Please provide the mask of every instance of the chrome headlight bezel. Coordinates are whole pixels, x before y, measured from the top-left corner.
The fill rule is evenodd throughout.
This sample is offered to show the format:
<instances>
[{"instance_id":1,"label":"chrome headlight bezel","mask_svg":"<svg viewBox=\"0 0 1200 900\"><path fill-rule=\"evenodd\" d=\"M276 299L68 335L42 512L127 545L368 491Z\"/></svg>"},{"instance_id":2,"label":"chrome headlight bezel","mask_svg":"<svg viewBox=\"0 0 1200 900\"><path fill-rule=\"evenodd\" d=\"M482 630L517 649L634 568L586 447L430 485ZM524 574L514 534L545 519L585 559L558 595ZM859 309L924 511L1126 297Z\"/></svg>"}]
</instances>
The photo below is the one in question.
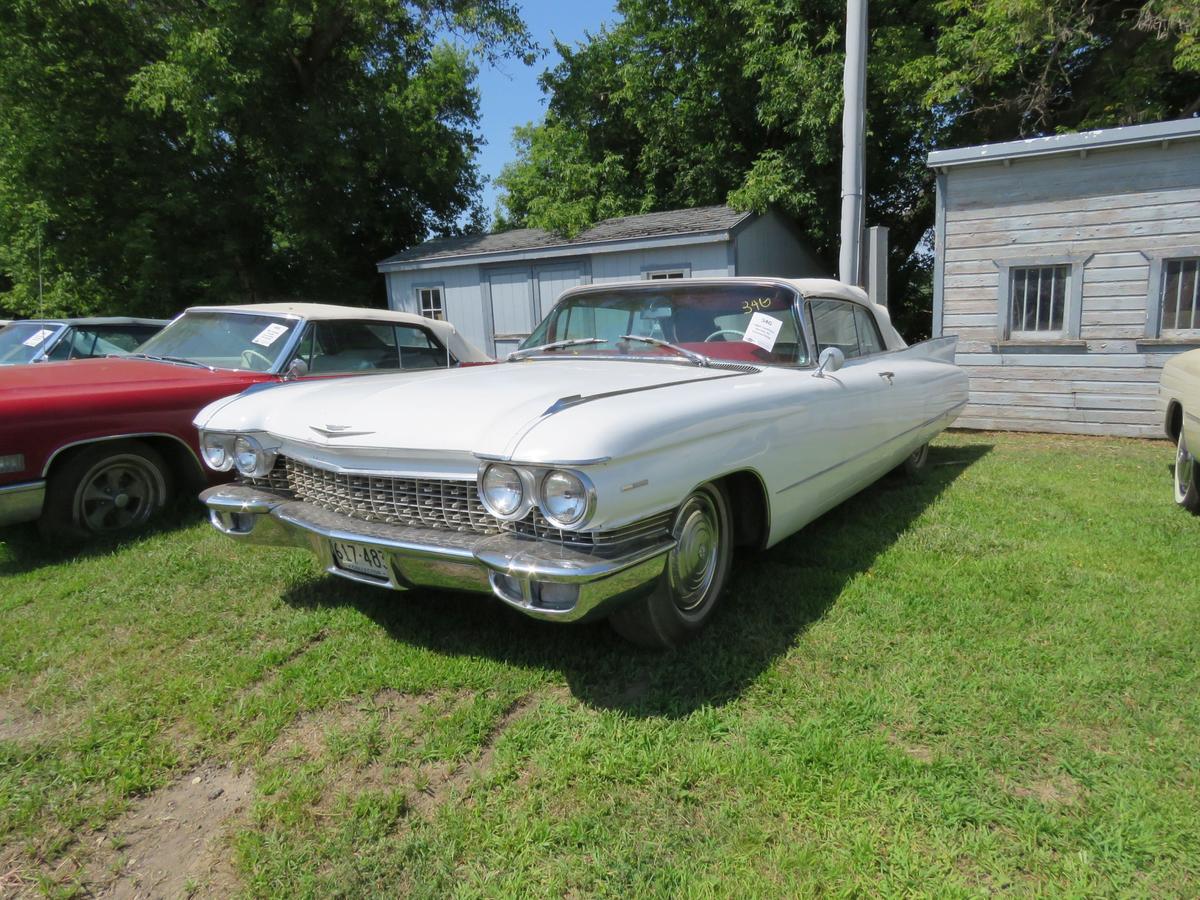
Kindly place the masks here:
<instances>
[{"instance_id":1,"label":"chrome headlight bezel","mask_svg":"<svg viewBox=\"0 0 1200 900\"><path fill-rule=\"evenodd\" d=\"M582 472L565 469L549 469L538 479L536 503L543 516L552 526L566 530L577 530L591 518L596 504L596 490L590 479ZM547 483L557 475L574 481L578 486L582 501L578 515L570 518L561 517L551 512L547 498Z\"/></svg>"},{"instance_id":2,"label":"chrome headlight bezel","mask_svg":"<svg viewBox=\"0 0 1200 900\"><path fill-rule=\"evenodd\" d=\"M238 434L234 440L232 450L233 463L238 472L245 477L252 478L262 478L267 476L274 467L277 455L275 451L265 448L258 439L248 434ZM249 454L249 461L244 463L243 454Z\"/></svg>"},{"instance_id":3,"label":"chrome headlight bezel","mask_svg":"<svg viewBox=\"0 0 1200 900\"><path fill-rule=\"evenodd\" d=\"M501 462L494 462L484 465L479 469L477 477L477 494L486 511L495 518L504 521L515 521L525 517L533 506L533 495L531 479L529 473L520 467ZM486 485L488 474L504 468L513 472L522 490L517 505L511 510L506 512L494 503L488 493Z\"/></svg>"},{"instance_id":4,"label":"chrome headlight bezel","mask_svg":"<svg viewBox=\"0 0 1200 900\"><path fill-rule=\"evenodd\" d=\"M210 469L220 472L227 472L233 469L234 465L233 447L237 435L218 432L202 432L200 439L201 456L204 463Z\"/></svg>"}]
</instances>

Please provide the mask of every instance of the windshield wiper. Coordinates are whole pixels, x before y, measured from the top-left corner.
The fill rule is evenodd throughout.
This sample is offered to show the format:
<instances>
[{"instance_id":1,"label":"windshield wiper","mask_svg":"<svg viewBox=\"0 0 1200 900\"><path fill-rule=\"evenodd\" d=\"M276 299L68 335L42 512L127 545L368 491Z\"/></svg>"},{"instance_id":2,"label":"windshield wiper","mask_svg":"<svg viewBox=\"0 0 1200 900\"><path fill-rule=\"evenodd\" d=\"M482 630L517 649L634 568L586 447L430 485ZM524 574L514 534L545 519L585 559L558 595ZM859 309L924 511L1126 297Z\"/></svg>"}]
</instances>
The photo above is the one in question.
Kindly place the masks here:
<instances>
[{"instance_id":1,"label":"windshield wiper","mask_svg":"<svg viewBox=\"0 0 1200 900\"><path fill-rule=\"evenodd\" d=\"M212 369L211 367L193 360L178 357L155 355L143 353L131 353L125 358L143 358L155 361L182 364L196 367Z\"/></svg>"},{"instance_id":2,"label":"windshield wiper","mask_svg":"<svg viewBox=\"0 0 1200 900\"><path fill-rule=\"evenodd\" d=\"M507 355L506 361L513 361L521 359L528 355L541 351L546 351L575 346L608 342L604 339L596 338L577 338L557 341L533 347L515 350Z\"/></svg>"},{"instance_id":3,"label":"windshield wiper","mask_svg":"<svg viewBox=\"0 0 1200 900\"><path fill-rule=\"evenodd\" d=\"M640 335L627 334L621 336L621 340L639 341L672 350L699 366L708 367L711 362L710 358L697 352L689 350L673 343L652 337Z\"/></svg>"}]
</instances>

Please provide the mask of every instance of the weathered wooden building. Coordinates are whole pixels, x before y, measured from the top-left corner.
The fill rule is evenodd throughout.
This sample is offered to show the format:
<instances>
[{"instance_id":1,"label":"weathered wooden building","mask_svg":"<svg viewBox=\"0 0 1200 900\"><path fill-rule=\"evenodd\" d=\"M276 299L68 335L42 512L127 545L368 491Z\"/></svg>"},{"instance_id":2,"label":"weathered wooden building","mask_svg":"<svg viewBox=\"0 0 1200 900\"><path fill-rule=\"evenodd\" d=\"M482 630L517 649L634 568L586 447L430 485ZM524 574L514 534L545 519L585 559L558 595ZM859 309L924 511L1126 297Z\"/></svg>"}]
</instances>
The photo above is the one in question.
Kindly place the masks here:
<instances>
[{"instance_id":1,"label":"weathered wooden building","mask_svg":"<svg viewBox=\"0 0 1200 900\"><path fill-rule=\"evenodd\" d=\"M936 171L937 198L933 333L959 335L958 361L970 374L970 403L957 423L963 427L1138 436L1162 435L1152 402L1162 364L1170 355L1200 346L1200 118L933 152L927 162Z\"/></svg>"},{"instance_id":2,"label":"weathered wooden building","mask_svg":"<svg viewBox=\"0 0 1200 900\"><path fill-rule=\"evenodd\" d=\"M541 229L522 229L492 234L433 239L395 255L377 264L386 279L390 308L451 320L471 342L498 356L512 350L529 334L565 289L580 284L627 280L738 275L815 276L829 271L817 260L793 224L774 210L762 215L716 206L670 211L604 220L570 239Z\"/></svg>"}]
</instances>

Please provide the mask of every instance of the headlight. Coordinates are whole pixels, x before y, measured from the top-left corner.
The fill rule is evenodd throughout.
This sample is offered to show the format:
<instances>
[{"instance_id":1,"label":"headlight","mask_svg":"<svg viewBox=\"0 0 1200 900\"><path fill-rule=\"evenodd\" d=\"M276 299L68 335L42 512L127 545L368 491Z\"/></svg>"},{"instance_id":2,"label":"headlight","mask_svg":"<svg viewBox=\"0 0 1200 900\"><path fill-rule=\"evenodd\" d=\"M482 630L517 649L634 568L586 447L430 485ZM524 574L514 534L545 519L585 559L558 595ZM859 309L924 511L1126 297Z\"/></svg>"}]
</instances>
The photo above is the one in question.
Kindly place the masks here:
<instances>
[{"instance_id":1,"label":"headlight","mask_svg":"<svg viewBox=\"0 0 1200 900\"><path fill-rule=\"evenodd\" d=\"M492 464L485 469L480 479L479 491L481 499L488 511L499 518L505 519L513 517L520 513L525 503L525 491L524 484L517 470L510 466L501 464Z\"/></svg>"},{"instance_id":2,"label":"headlight","mask_svg":"<svg viewBox=\"0 0 1200 900\"><path fill-rule=\"evenodd\" d=\"M217 471L229 471L233 466L233 447L234 439L232 435L216 433L205 433L202 437L202 453L205 463L211 468Z\"/></svg>"},{"instance_id":3,"label":"headlight","mask_svg":"<svg viewBox=\"0 0 1200 900\"><path fill-rule=\"evenodd\" d=\"M274 465L276 453L265 450L255 438L245 435L239 435L236 439L233 446L233 457L236 468L244 477L261 478L269 474Z\"/></svg>"},{"instance_id":4,"label":"headlight","mask_svg":"<svg viewBox=\"0 0 1200 900\"><path fill-rule=\"evenodd\" d=\"M570 472L559 470L553 470L542 479L539 501L539 505L544 516L553 526L566 528L575 525L582 521L588 511L590 492L588 487L580 477Z\"/></svg>"}]
</instances>

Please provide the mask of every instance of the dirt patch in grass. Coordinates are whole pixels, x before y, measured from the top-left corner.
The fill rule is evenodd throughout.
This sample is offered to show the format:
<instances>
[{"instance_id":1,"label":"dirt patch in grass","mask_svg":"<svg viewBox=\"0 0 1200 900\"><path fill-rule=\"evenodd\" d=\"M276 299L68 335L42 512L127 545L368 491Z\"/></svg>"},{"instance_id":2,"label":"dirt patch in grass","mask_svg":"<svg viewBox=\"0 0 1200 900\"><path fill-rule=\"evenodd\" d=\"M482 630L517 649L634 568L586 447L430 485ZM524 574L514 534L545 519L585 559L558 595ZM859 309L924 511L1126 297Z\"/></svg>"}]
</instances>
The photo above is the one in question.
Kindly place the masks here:
<instances>
[{"instance_id":1,"label":"dirt patch in grass","mask_svg":"<svg viewBox=\"0 0 1200 900\"><path fill-rule=\"evenodd\" d=\"M1073 806L1079 804L1084 796L1084 789L1076 780L1063 772L1055 775L1021 784L1006 781L1005 786L1012 794L1023 799L1033 798L1048 806Z\"/></svg>"},{"instance_id":2,"label":"dirt patch in grass","mask_svg":"<svg viewBox=\"0 0 1200 900\"><path fill-rule=\"evenodd\" d=\"M54 730L54 719L42 713L28 709L24 704L15 697L0 697L0 741L15 742L25 742L34 740Z\"/></svg>"},{"instance_id":3,"label":"dirt patch in grass","mask_svg":"<svg viewBox=\"0 0 1200 900\"><path fill-rule=\"evenodd\" d=\"M928 764L932 762L935 756L934 751L927 745L910 741L905 736L885 728L884 735L889 744L905 753L909 757L921 763Z\"/></svg>"},{"instance_id":4,"label":"dirt patch in grass","mask_svg":"<svg viewBox=\"0 0 1200 900\"><path fill-rule=\"evenodd\" d=\"M178 897L197 893L207 896L231 896L240 888L225 839L229 824L243 814L251 795L253 779L249 772L237 772L227 767L207 767L195 770L138 802L124 816L108 825L96 839L96 849L83 874L90 895L107 898Z\"/></svg>"}]
</instances>

